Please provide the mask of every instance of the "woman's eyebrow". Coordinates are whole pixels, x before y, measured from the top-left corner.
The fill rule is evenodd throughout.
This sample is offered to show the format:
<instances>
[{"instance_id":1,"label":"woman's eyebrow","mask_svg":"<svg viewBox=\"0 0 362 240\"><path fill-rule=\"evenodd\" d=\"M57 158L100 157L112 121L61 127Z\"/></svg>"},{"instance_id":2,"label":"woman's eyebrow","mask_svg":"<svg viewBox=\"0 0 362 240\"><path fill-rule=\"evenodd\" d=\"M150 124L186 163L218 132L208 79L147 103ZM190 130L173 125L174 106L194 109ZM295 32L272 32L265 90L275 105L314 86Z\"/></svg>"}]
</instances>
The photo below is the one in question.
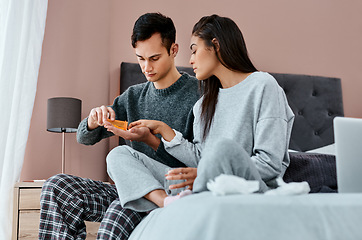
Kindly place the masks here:
<instances>
[{"instance_id":1,"label":"woman's eyebrow","mask_svg":"<svg viewBox=\"0 0 362 240\"><path fill-rule=\"evenodd\" d=\"M190 45L190 46L191 51L193 46L198 46L194 43Z\"/></svg>"}]
</instances>

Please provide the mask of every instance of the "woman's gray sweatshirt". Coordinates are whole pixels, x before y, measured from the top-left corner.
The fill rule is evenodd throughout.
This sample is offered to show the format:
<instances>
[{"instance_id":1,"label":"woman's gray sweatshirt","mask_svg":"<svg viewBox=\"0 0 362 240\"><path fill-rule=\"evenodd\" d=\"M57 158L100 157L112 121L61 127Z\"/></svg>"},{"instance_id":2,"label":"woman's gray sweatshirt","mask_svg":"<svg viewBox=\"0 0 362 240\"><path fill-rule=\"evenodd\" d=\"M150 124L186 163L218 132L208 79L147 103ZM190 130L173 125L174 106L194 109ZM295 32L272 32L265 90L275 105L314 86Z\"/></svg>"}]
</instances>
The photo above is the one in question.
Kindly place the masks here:
<instances>
[{"instance_id":1,"label":"woman's gray sweatshirt","mask_svg":"<svg viewBox=\"0 0 362 240\"><path fill-rule=\"evenodd\" d=\"M195 118L193 124L194 140L191 142L181 136L183 134L177 133L175 138L170 142L163 140L166 151L181 161L186 165L192 167L196 167L202 156L202 149L208 144L221 137L231 139L239 143L241 147L245 149L252 159L261 175L262 179L266 182L275 178L283 175L289 163L288 149L292 127L294 119L294 115L288 104L284 91L278 84L274 77L267 73L263 72L254 72L241 82L233 87L219 90L218 99L212 124L208 134L205 140L203 140L203 122L201 118L201 106L202 98L198 100L193 109Z\"/></svg>"}]
</instances>

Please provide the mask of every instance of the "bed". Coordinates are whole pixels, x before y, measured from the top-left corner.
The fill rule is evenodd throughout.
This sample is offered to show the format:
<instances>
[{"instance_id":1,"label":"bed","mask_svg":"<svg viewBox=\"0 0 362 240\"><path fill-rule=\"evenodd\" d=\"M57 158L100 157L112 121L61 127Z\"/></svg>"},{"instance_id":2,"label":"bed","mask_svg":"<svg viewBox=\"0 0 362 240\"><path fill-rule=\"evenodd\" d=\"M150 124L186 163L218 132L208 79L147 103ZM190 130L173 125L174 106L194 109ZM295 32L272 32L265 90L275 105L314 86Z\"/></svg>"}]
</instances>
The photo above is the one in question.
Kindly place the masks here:
<instances>
[{"instance_id":1,"label":"bed","mask_svg":"<svg viewBox=\"0 0 362 240\"><path fill-rule=\"evenodd\" d=\"M337 78L293 74L271 73L276 79L285 92L290 106L295 114L295 119L290 142L290 156L291 162L283 178L286 183L307 181L311 189L310 194L289 196L259 194L215 196L210 192L205 192L188 196L177 201L164 208L154 210L139 224L131 235L130 240L146 240L178 239L182 240L203 239L211 240L228 239L335 239L362 239L362 231L359 226L362 222L362 194L338 194L335 158L332 152L318 151L334 144L333 130L333 118L337 116L343 116L343 109L341 80ZM123 62L121 66L121 93L129 86L146 80L137 64ZM179 67L179 70L193 74L192 68Z\"/></svg>"}]
</instances>

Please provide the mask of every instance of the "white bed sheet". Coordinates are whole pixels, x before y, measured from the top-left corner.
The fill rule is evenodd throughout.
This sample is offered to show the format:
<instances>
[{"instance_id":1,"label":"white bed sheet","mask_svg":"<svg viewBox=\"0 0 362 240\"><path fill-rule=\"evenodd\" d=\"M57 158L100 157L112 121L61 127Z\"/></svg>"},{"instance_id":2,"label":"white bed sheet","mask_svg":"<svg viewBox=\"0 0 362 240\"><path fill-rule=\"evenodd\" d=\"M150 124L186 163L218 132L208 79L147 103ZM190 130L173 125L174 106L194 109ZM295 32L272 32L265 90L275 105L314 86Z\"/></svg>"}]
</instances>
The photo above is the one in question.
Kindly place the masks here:
<instances>
[{"instance_id":1,"label":"white bed sheet","mask_svg":"<svg viewBox=\"0 0 362 240\"><path fill-rule=\"evenodd\" d=\"M219 196L213 196L210 191L198 194L194 194L176 201L165 208L152 211L136 228L132 234L129 240L191 240L195 239L200 240L258 239L297 240L319 240L328 239L335 240L362 239L362 194L313 194L293 196L268 196L260 194Z\"/></svg>"}]
</instances>

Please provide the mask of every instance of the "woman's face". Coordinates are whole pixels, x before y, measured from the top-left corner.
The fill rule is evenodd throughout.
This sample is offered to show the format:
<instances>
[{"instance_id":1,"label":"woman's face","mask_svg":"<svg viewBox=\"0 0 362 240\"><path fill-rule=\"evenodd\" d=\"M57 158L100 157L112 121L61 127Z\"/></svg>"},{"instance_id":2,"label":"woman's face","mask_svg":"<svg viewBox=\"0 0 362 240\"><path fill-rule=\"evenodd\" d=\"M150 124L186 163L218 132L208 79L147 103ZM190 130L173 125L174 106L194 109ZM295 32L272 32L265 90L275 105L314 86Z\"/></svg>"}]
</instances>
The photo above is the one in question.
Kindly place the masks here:
<instances>
[{"instance_id":1,"label":"woman's face","mask_svg":"<svg viewBox=\"0 0 362 240\"><path fill-rule=\"evenodd\" d=\"M194 71L198 80L204 80L214 75L215 71L220 64L220 63L216 56L214 48L206 46L204 40L196 36L192 36L191 41L190 48L192 52L190 60L190 64L192 64L193 68Z\"/></svg>"}]
</instances>

